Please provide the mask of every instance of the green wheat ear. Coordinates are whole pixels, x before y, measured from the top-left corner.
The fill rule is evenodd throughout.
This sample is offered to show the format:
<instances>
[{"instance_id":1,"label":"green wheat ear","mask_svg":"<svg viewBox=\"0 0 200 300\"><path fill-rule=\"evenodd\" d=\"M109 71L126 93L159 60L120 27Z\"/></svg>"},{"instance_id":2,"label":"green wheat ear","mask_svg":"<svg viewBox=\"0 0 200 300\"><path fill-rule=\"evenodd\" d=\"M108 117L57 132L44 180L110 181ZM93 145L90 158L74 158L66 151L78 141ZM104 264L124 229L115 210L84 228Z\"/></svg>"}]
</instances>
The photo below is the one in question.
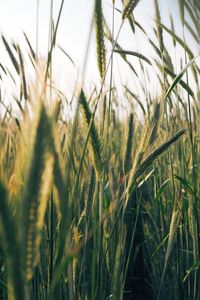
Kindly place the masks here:
<instances>
[{"instance_id":1,"label":"green wheat ear","mask_svg":"<svg viewBox=\"0 0 200 300\"><path fill-rule=\"evenodd\" d=\"M154 0L155 15L156 23L157 28L156 29L157 36L159 44L159 47L162 54L164 50L163 31L162 28L159 24L161 23L161 18L159 8L158 1L156 0Z\"/></svg>"},{"instance_id":2,"label":"green wheat ear","mask_svg":"<svg viewBox=\"0 0 200 300\"><path fill-rule=\"evenodd\" d=\"M83 113L85 122L87 127L90 131L90 136L89 151L97 177L100 177L102 172L103 164L102 151L102 147L98 133L93 120L92 119L92 115L84 93L82 89L80 96L80 103Z\"/></svg>"},{"instance_id":3,"label":"green wheat ear","mask_svg":"<svg viewBox=\"0 0 200 300\"><path fill-rule=\"evenodd\" d=\"M24 272L25 278L28 282L32 278L34 267L37 265L39 258L40 230L43 224L43 219L45 214L48 196L49 196L50 186L53 174L53 161L52 156L47 149L50 137L50 121L47 115L44 107L42 106L36 132L32 156L29 169L28 175L26 180L22 198L22 225L23 230L22 235L22 239Z\"/></svg>"},{"instance_id":4,"label":"green wheat ear","mask_svg":"<svg viewBox=\"0 0 200 300\"><path fill-rule=\"evenodd\" d=\"M4 36L2 35L1 37L5 47L7 51L11 61L18 75L20 74L20 67L18 62L15 56L8 43Z\"/></svg>"},{"instance_id":5,"label":"green wheat ear","mask_svg":"<svg viewBox=\"0 0 200 300\"><path fill-rule=\"evenodd\" d=\"M102 9L102 0L95 0L94 20L95 22L96 40L97 54L98 62L98 66L101 78L103 78L105 74L106 66L106 53L104 39L104 27L103 25L104 21Z\"/></svg>"},{"instance_id":6,"label":"green wheat ear","mask_svg":"<svg viewBox=\"0 0 200 300\"><path fill-rule=\"evenodd\" d=\"M152 145L156 139L157 135L158 128L160 120L161 110L161 106L160 102L157 102L154 108L154 112L153 117L151 121L151 125L150 126L152 127L152 131L151 132L149 141L150 145Z\"/></svg>"},{"instance_id":7,"label":"green wheat ear","mask_svg":"<svg viewBox=\"0 0 200 300\"><path fill-rule=\"evenodd\" d=\"M157 158L161 155L184 134L186 133L187 129L182 129L173 136L159 147L153 151L150 155L139 164L135 167L137 168L132 169L128 183L127 192L128 195L130 195L133 190L134 187L138 178L148 169Z\"/></svg>"},{"instance_id":8,"label":"green wheat ear","mask_svg":"<svg viewBox=\"0 0 200 300\"><path fill-rule=\"evenodd\" d=\"M10 211L8 203L7 192L4 185L0 181L0 213L3 235L5 243L5 251L6 259L8 274L8 281L10 282L11 290L11 295L9 289L9 295L10 299L22 300L24 299L23 282L22 276L21 259L21 253L18 242L17 237L17 233L15 221Z\"/></svg>"},{"instance_id":9,"label":"green wheat ear","mask_svg":"<svg viewBox=\"0 0 200 300\"><path fill-rule=\"evenodd\" d=\"M126 174L130 171L132 164L132 157L133 139L134 130L133 117L133 113L131 113L129 118L128 127L128 133L126 145L125 152L124 162L123 164L124 174Z\"/></svg>"},{"instance_id":10,"label":"green wheat ear","mask_svg":"<svg viewBox=\"0 0 200 300\"><path fill-rule=\"evenodd\" d=\"M126 0L125 3L122 13L122 19L129 18L130 15L137 5L138 4L140 0Z\"/></svg>"},{"instance_id":11,"label":"green wheat ear","mask_svg":"<svg viewBox=\"0 0 200 300\"><path fill-rule=\"evenodd\" d=\"M25 72L23 56L20 48L19 45L16 45L17 53L18 51L20 66L19 64L20 69L21 85L21 92L20 99L21 99L23 95L25 100L29 99L28 98L28 95L27 88Z\"/></svg>"}]
</instances>

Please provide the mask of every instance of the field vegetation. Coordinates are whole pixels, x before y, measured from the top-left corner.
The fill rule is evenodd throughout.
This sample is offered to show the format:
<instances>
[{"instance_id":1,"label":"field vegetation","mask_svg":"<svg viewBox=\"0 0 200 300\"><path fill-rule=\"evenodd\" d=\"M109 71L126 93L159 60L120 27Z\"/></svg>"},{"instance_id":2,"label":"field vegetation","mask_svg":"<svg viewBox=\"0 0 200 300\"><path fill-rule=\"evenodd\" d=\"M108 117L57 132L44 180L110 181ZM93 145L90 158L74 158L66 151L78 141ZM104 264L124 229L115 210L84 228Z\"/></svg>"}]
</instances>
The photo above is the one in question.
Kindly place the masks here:
<instances>
[{"instance_id":1,"label":"field vegetation","mask_svg":"<svg viewBox=\"0 0 200 300\"><path fill-rule=\"evenodd\" d=\"M178 0L181 34L176 33L176 21L170 16L170 25L165 25L161 17L159 0L152 0L155 14L152 21L153 37L149 36L146 30L134 16L134 12L143 0L123 0L120 7L114 0L108 1L112 8L112 26L108 25L103 13L105 1L94 0L94 11L91 25L96 38L96 50L99 81L94 89L89 91L84 80L84 73L74 86L75 91L70 105L66 103L66 96L54 85L52 55L57 46L56 41L64 0L62 0L57 20L50 17L50 42L46 62L39 60L38 49L34 48L25 34L26 52L14 41L10 41L3 32L1 42L12 65L7 66L0 60L0 75L1 87L8 78L17 92L8 105L2 94L0 103L0 299L30 300L45 299L93 300L148 299L200 299L200 181L199 177L200 155L200 84L199 80L200 10L199 0ZM154 54L150 57L143 46L138 52L123 48L119 42L119 37L123 32L123 26L128 26L132 39L137 34L141 35ZM114 56L125 64L139 88L139 92L127 84L115 85ZM158 88L157 96L152 92L151 78L153 72ZM121 98L126 102L126 115L120 116ZM35 80L30 80L28 65L35 69ZM121 18L118 32L114 32L116 15ZM72 63L74 58L65 53L68 58L64 63ZM74 117L66 117L70 106ZM176 52L176 61L170 58ZM172 46L167 45L170 39Z\"/></svg>"}]
</instances>

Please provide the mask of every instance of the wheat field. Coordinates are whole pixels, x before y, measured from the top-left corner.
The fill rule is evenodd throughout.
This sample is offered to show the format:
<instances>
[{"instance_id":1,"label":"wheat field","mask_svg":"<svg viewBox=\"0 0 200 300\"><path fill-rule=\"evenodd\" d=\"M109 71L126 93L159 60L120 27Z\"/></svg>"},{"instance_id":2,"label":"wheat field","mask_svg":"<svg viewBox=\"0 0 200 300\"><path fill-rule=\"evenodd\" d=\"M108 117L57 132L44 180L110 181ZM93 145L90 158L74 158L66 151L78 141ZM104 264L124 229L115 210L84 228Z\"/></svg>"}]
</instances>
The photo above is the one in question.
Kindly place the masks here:
<instances>
[{"instance_id":1,"label":"wheat field","mask_svg":"<svg viewBox=\"0 0 200 300\"><path fill-rule=\"evenodd\" d=\"M142 0L108 1L112 12L110 25L104 16L105 0L94 0L91 31L95 39L96 62L98 81L93 89L89 89L84 76L90 51L86 51L83 72L74 84L74 92L70 103L56 85L53 75L54 65L53 54L57 46L56 39L63 7L68 5L62 0L56 20L50 15L50 39L47 58L41 60L37 49L32 44L28 36L24 33L25 50L14 40L7 38L5 31L1 36L1 43L6 52L9 64L0 61L0 88L9 80L15 88L15 94L8 103L1 92L0 106L0 299L29 300L55 300L59 299L84 300L133 299L137 300L200 299L200 181L199 177L200 155L200 57L200 4L198 0L174 0L179 7L178 20L174 20L173 14L168 16L169 23L163 22L161 11L162 1L152 0L154 15L151 21L152 37L134 15ZM124 27L128 28L131 40L140 35L146 44L138 51L124 48L120 43ZM116 58L123 65L138 88L116 79ZM66 64L74 63L72 57L62 48L63 54L67 57ZM34 79L29 74L30 64L34 71ZM151 91L154 83L157 87L156 93ZM151 49L151 56L146 49ZM70 109L70 117L66 117Z\"/></svg>"}]
</instances>

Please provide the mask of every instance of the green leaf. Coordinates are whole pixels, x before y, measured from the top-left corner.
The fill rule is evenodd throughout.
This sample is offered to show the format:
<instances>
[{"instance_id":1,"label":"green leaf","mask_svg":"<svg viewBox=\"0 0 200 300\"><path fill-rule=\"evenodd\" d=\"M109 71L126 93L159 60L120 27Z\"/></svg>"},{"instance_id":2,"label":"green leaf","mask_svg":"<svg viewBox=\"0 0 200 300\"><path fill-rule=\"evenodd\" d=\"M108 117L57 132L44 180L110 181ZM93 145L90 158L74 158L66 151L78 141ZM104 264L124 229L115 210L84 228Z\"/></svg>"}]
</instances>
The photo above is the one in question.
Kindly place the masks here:
<instances>
[{"instance_id":1,"label":"green leaf","mask_svg":"<svg viewBox=\"0 0 200 300\"><path fill-rule=\"evenodd\" d=\"M153 65L152 64L148 58L141 54L137 52L125 50L114 50L114 52L122 54L135 56L143 60L149 64L149 65Z\"/></svg>"},{"instance_id":2,"label":"green leaf","mask_svg":"<svg viewBox=\"0 0 200 300\"><path fill-rule=\"evenodd\" d=\"M167 99L167 98L170 94L180 81L182 77L186 71L192 64L196 60L197 56L198 58L200 54L199 54L191 60L181 71L175 78L171 85L167 91L164 98Z\"/></svg>"},{"instance_id":3,"label":"green leaf","mask_svg":"<svg viewBox=\"0 0 200 300\"><path fill-rule=\"evenodd\" d=\"M164 181L161 186L157 194L156 195L155 200L153 201L157 202L160 198L164 191L165 187L170 180L168 179Z\"/></svg>"},{"instance_id":4,"label":"green leaf","mask_svg":"<svg viewBox=\"0 0 200 300\"><path fill-rule=\"evenodd\" d=\"M184 278L183 281L184 282L185 282L187 278L188 278L191 273L200 267L200 260L198 261L194 264L192 266L187 272L187 273Z\"/></svg>"}]
</instances>

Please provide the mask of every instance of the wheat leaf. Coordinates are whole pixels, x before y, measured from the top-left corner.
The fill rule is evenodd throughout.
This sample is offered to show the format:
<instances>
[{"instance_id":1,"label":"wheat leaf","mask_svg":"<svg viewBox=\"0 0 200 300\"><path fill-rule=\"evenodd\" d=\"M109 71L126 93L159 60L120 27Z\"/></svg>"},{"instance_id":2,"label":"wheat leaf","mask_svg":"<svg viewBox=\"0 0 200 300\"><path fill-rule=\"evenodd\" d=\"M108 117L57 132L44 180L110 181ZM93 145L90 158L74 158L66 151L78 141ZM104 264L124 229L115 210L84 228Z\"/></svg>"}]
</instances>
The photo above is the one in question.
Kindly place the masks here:
<instances>
[{"instance_id":1,"label":"wheat leaf","mask_svg":"<svg viewBox=\"0 0 200 300\"><path fill-rule=\"evenodd\" d=\"M199 54L191 60L181 71L175 78L171 85L167 91L164 98L167 99L167 98L170 94L180 81L186 71L194 62L199 55Z\"/></svg>"},{"instance_id":2,"label":"wheat leaf","mask_svg":"<svg viewBox=\"0 0 200 300\"><path fill-rule=\"evenodd\" d=\"M114 50L114 52L126 55L129 55L137 57L140 59L144 60L146 62L150 65L152 65L149 59L143 55L137 52L125 50Z\"/></svg>"}]
</instances>

